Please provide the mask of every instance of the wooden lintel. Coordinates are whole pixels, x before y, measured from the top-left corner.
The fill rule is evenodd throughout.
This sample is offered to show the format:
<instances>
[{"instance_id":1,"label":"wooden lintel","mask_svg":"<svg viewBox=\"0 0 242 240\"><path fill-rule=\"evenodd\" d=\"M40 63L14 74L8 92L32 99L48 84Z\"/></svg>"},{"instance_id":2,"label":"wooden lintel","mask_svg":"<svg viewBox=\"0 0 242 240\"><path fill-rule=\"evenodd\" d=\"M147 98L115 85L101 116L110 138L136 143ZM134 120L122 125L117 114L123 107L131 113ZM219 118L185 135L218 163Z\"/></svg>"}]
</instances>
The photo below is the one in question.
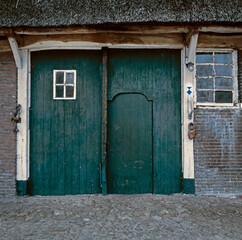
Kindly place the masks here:
<instances>
[{"instance_id":1,"label":"wooden lintel","mask_svg":"<svg viewBox=\"0 0 242 240\"><path fill-rule=\"evenodd\" d=\"M203 33L199 33L199 37L197 47L200 48L227 48L242 49L242 34L230 35L222 35Z\"/></svg>"},{"instance_id":2,"label":"wooden lintel","mask_svg":"<svg viewBox=\"0 0 242 240\"><path fill-rule=\"evenodd\" d=\"M8 37L8 40L12 50L15 61L17 68L21 69L22 67L22 62L21 57L18 46L17 41L16 42L15 38L11 37Z\"/></svg>"},{"instance_id":3,"label":"wooden lintel","mask_svg":"<svg viewBox=\"0 0 242 240\"><path fill-rule=\"evenodd\" d=\"M88 42L106 44L124 44L157 45L170 45L177 46L182 48L183 44L183 38L184 38L183 34L142 34L144 35L139 34L135 34L107 33L98 33L94 34L87 34L79 35L81 34L73 35L62 35L28 36L23 36L23 43L18 47L24 47L32 45L41 42L50 41L73 42L78 42L76 41L84 42Z\"/></svg>"},{"instance_id":4,"label":"wooden lintel","mask_svg":"<svg viewBox=\"0 0 242 240\"><path fill-rule=\"evenodd\" d=\"M58 27L54 28L54 27L37 28L37 27L33 28L27 27L23 28L19 27L13 29L8 29L0 28L0 35L5 35L5 31L14 31L15 34L22 35L49 35L80 34L103 33L125 33L144 34L148 34L171 33L188 33L190 29L194 29L200 32L209 33L238 33L242 33L242 26L223 26L219 25L207 26L195 26L191 25L185 26L165 26L153 25L155 26L149 25L137 25L118 25L112 28L96 27L98 28L90 27Z\"/></svg>"},{"instance_id":5,"label":"wooden lintel","mask_svg":"<svg viewBox=\"0 0 242 240\"><path fill-rule=\"evenodd\" d=\"M111 45L119 44L154 45L165 46L174 48L182 48L184 45L185 33L155 34L142 34L128 33L124 34L120 33L92 33L90 34L79 34L49 35L27 35L15 36L15 40L17 41L19 48L44 48L48 49L49 46L48 43L52 42L53 47L54 42L71 43L78 42L82 42L98 44L113 44ZM199 32L198 48L231 48L242 49L242 34L216 34ZM7 39L0 39L0 52L12 51L11 50L9 43Z\"/></svg>"}]
</instances>

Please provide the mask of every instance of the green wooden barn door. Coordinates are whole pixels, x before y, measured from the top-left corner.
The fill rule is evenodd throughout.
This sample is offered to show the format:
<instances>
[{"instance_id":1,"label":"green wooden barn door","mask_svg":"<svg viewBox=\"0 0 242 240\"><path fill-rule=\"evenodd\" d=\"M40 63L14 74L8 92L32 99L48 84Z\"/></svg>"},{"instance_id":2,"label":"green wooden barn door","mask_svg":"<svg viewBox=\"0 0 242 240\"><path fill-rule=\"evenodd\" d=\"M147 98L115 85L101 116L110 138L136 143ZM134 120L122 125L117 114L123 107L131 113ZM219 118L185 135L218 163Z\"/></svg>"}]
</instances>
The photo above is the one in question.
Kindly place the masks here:
<instances>
[{"instance_id":1,"label":"green wooden barn door","mask_svg":"<svg viewBox=\"0 0 242 240\"><path fill-rule=\"evenodd\" d=\"M100 193L99 168L101 153L101 82L102 56L100 52L96 51L44 51L32 53L31 103L30 122L30 169L31 191L31 195L58 195L71 194ZM76 100L53 100L53 70L76 70ZM63 90L63 86L59 86L57 90L59 95ZM66 95L71 87L66 86ZM63 79L58 79L60 84Z\"/></svg>"},{"instance_id":2,"label":"green wooden barn door","mask_svg":"<svg viewBox=\"0 0 242 240\"><path fill-rule=\"evenodd\" d=\"M147 100L146 96L139 94L119 94L109 104L108 113L109 125L108 129L109 147L108 170L108 193L128 194L147 193L152 192L152 102Z\"/></svg>"},{"instance_id":3,"label":"green wooden barn door","mask_svg":"<svg viewBox=\"0 0 242 240\"><path fill-rule=\"evenodd\" d=\"M108 79L109 121L109 151L108 185L111 193L133 193L150 192L164 194L178 193L182 191L181 180L182 173L181 164L181 92L180 81L181 77L180 72L181 61L180 50L123 50L110 50L108 56ZM151 139L151 124L152 122L153 136ZM137 165L140 159L142 160L142 165ZM151 155L153 155L153 166L151 156ZM150 152L153 145L153 152ZM153 188L150 186L153 181Z\"/></svg>"}]
</instances>

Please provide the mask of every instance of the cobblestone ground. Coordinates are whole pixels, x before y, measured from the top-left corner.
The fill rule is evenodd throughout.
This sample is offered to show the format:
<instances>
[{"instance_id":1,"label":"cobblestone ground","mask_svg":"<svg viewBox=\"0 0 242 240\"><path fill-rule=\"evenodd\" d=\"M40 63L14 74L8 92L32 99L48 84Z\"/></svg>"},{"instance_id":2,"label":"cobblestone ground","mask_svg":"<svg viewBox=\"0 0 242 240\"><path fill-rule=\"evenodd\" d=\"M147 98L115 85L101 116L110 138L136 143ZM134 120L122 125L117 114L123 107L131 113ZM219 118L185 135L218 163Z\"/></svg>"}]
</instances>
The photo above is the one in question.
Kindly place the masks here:
<instances>
[{"instance_id":1,"label":"cobblestone ground","mask_svg":"<svg viewBox=\"0 0 242 240\"><path fill-rule=\"evenodd\" d=\"M93 195L50 197L26 197L0 198L0 239L59 239L78 239L89 240L102 239L106 240L117 239L136 239L140 240L157 239L202 239L206 240L213 239L242 239L242 199L221 198L212 196L205 196L183 195L178 194L169 196L148 194L146 195L111 195L105 196Z\"/></svg>"}]
</instances>

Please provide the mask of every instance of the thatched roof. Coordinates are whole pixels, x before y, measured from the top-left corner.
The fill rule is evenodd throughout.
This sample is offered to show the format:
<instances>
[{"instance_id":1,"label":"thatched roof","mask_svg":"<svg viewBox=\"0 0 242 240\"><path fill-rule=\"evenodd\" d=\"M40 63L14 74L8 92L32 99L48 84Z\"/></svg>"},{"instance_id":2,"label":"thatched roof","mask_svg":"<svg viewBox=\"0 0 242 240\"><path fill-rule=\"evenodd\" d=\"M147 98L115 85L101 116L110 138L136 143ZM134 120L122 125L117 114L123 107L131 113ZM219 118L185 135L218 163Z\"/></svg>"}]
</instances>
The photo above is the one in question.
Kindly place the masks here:
<instances>
[{"instance_id":1,"label":"thatched roof","mask_svg":"<svg viewBox=\"0 0 242 240\"><path fill-rule=\"evenodd\" d=\"M72 26L83 26L104 24L111 23L150 23L148 22L163 24L204 24L217 23L242 24L242 7L241 0L0 0L0 27L49 27Z\"/></svg>"}]
</instances>

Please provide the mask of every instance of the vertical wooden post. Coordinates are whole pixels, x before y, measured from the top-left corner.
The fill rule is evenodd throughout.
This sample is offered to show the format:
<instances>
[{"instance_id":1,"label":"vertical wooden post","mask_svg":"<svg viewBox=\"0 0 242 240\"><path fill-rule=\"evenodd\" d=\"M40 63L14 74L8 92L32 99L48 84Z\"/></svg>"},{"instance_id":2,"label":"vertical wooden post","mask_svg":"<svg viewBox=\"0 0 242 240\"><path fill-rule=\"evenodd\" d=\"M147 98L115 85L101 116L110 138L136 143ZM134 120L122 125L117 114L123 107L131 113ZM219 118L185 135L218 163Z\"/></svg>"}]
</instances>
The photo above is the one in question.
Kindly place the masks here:
<instances>
[{"instance_id":1,"label":"vertical wooden post","mask_svg":"<svg viewBox=\"0 0 242 240\"><path fill-rule=\"evenodd\" d=\"M101 163L101 180L102 194L105 195L107 194L107 181L106 176L107 156L107 106L108 108L107 103L107 48L102 48L103 53L102 58L103 73L102 82L102 145L101 149L102 153Z\"/></svg>"}]
</instances>

